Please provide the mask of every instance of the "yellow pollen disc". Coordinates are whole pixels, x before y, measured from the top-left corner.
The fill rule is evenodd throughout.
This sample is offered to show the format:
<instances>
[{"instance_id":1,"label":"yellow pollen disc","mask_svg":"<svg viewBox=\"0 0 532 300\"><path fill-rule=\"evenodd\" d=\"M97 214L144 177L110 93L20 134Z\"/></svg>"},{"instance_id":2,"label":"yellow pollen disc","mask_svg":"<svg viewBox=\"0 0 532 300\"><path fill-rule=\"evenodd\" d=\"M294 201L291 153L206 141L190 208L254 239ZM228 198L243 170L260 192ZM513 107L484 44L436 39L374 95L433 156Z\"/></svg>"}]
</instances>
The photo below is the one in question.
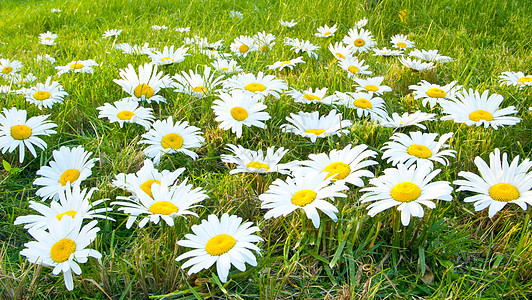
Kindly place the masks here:
<instances>
[{"instance_id":1,"label":"yellow pollen disc","mask_svg":"<svg viewBox=\"0 0 532 300\"><path fill-rule=\"evenodd\" d=\"M500 183L492 186L489 190L489 194L492 199L498 201L503 202L507 202L517 200L520 196L518 189L514 186L510 184L506 183Z\"/></svg>"},{"instance_id":2,"label":"yellow pollen disc","mask_svg":"<svg viewBox=\"0 0 532 300\"><path fill-rule=\"evenodd\" d=\"M153 198L152 189L151 187L153 183L157 183L159 185L162 183L158 180L151 179L146 181L142 184L141 183L140 189Z\"/></svg>"},{"instance_id":3,"label":"yellow pollen disc","mask_svg":"<svg viewBox=\"0 0 532 300\"><path fill-rule=\"evenodd\" d=\"M303 98L310 101L314 100L319 101L322 99L320 97L310 94L305 94L304 93Z\"/></svg>"},{"instance_id":4,"label":"yellow pollen disc","mask_svg":"<svg viewBox=\"0 0 532 300\"><path fill-rule=\"evenodd\" d=\"M266 88L263 84L257 83L249 83L251 84L247 84L244 88L249 91L252 92L262 91L266 90Z\"/></svg>"},{"instance_id":5,"label":"yellow pollen disc","mask_svg":"<svg viewBox=\"0 0 532 300\"><path fill-rule=\"evenodd\" d=\"M307 133L311 133L317 135L319 135L325 132L327 130L323 129L308 129L303 132Z\"/></svg>"},{"instance_id":6,"label":"yellow pollen disc","mask_svg":"<svg viewBox=\"0 0 532 300\"><path fill-rule=\"evenodd\" d=\"M50 41L48 40L53 40L49 37L46 37L45 40Z\"/></svg>"},{"instance_id":7,"label":"yellow pollen disc","mask_svg":"<svg viewBox=\"0 0 532 300\"><path fill-rule=\"evenodd\" d=\"M38 91L33 94L35 95L33 95L36 100L38 100L42 101L47 99L51 97L51 93L50 93L47 91Z\"/></svg>"},{"instance_id":8,"label":"yellow pollen disc","mask_svg":"<svg viewBox=\"0 0 532 300\"><path fill-rule=\"evenodd\" d=\"M354 66L349 66L348 69L349 72L353 74L355 74L359 72L359 68L358 68Z\"/></svg>"},{"instance_id":9,"label":"yellow pollen disc","mask_svg":"<svg viewBox=\"0 0 532 300\"><path fill-rule=\"evenodd\" d=\"M30 137L32 133L32 129L29 126L25 125L15 125L11 127L10 132L13 139L18 140L24 140Z\"/></svg>"},{"instance_id":10,"label":"yellow pollen disc","mask_svg":"<svg viewBox=\"0 0 532 300\"><path fill-rule=\"evenodd\" d=\"M401 202L410 202L417 199L420 195L421 194L421 190L416 184L409 182L403 182L394 186L391 190L391 197L395 200Z\"/></svg>"},{"instance_id":11,"label":"yellow pollen disc","mask_svg":"<svg viewBox=\"0 0 532 300\"><path fill-rule=\"evenodd\" d=\"M365 89L369 91L374 92L378 91L380 89L377 86L373 85L369 84L371 85L367 85L366 84Z\"/></svg>"},{"instance_id":12,"label":"yellow pollen disc","mask_svg":"<svg viewBox=\"0 0 532 300\"><path fill-rule=\"evenodd\" d=\"M291 63L291 61L285 61L281 63L281 66L283 66L287 65Z\"/></svg>"},{"instance_id":13,"label":"yellow pollen disc","mask_svg":"<svg viewBox=\"0 0 532 300\"><path fill-rule=\"evenodd\" d=\"M125 110L118 113L117 116L120 120L131 120L133 116L135 116L136 115L132 112L127 110Z\"/></svg>"},{"instance_id":14,"label":"yellow pollen disc","mask_svg":"<svg viewBox=\"0 0 532 300\"><path fill-rule=\"evenodd\" d=\"M195 92L206 94L205 93L209 90L206 87L202 86L197 86L191 89Z\"/></svg>"},{"instance_id":15,"label":"yellow pollen disc","mask_svg":"<svg viewBox=\"0 0 532 300\"><path fill-rule=\"evenodd\" d=\"M519 83L523 83L532 82L532 77L526 76L525 77L521 77L516 81Z\"/></svg>"},{"instance_id":16,"label":"yellow pollen disc","mask_svg":"<svg viewBox=\"0 0 532 300\"><path fill-rule=\"evenodd\" d=\"M65 186L67 183L68 182L72 183L76 181L79 177L80 176L80 172L76 169L69 169L65 171L64 171L62 175L60 177L59 181L62 186Z\"/></svg>"},{"instance_id":17,"label":"yellow pollen disc","mask_svg":"<svg viewBox=\"0 0 532 300\"><path fill-rule=\"evenodd\" d=\"M224 71L228 71L228 68L221 68L220 70Z\"/></svg>"},{"instance_id":18,"label":"yellow pollen disc","mask_svg":"<svg viewBox=\"0 0 532 300\"><path fill-rule=\"evenodd\" d=\"M154 95L155 91L154 92L153 88L148 85L144 84L140 84L135 88L134 93L135 97L139 98L142 96L144 96L149 99L150 98Z\"/></svg>"},{"instance_id":19,"label":"yellow pollen disc","mask_svg":"<svg viewBox=\"0 0 532 300\"><path fill-rule=\"evenodd\" d=\"M372 104L369 100L362 98L357 98L353 103L357 108L368 109L372 109Z\"/></svg>"},{"instance_id":20,"label":"yellow pollen disc","mask_svg":"<svg viewBox=\"0 0 532 300\"><path fill-rule=\"evenodd\" d=\"M264 46L261 46L260 50L263 52L267 52L268 50L268 46L266 45L262 45Z\"/></svg>"},{"instance_id":21,"label":"yellow pollen disc","mask_svg":"<svg viewBox=\"0 0 532 300\"><path fill-rule=\"evenodd\" d=\"M162 138L161 144L165 150L166 149L171 148L176 150L181 148L183 144L183 139L179 134L175 133L169 133Z\"/></svg>"},{"instance_id":22,"label":"yellow pollen disc","mask_svg":"<svg viewBox=\"0 0 532 300\"><path fill-rule=\"evenodd\" d=\"M322 35L327 36L331 35L331 32L327 32Z\"/></svg>"},{"instance_id":23,"label":"yellow pollen disc","mask_svg":"<svg viewBox=\"0 0 532 300\"><path fill-rule=\"evenodd\" d=\"M247 119L248 117L248 113L244 108L240 107L233 107L231 110L231 115L235 120L239 121L243 121Z\"/></svg>"},{"instance_id":24,"label":"yellow pollen disc","mask_svg":"<svg viewBox=\"0 0 532 300\"><path fill-rule=\"evenodd\" d=\"M406 44L402 42L398 42L400 43L397 43L397 46L401 48L406 48Z\"/></svg>"},{"instance_id":25,"label":"yellow pollen disc","mask_svg":"<svg viewBox=\"0 0 532 300\"><path fill-rule=\"evenodd\" d=\"M291 200L292 204L302 207L306 206L314 201L317 195L315 191L307 189L303 190L301 190L297 192L292 196Z\"/></svg>"},{"instance_id":26,"label":"yellow pollen disc","mask_svg":"<svg viewBox=\"0 0 532 300\"><path fill-rule=\"evenodd\" d=\"M265 169L267 172L270 168L267 164L258 162L251 162L246 165L249 168L261 169Z\"/></svg>"},{"instance_id":27,"label":"yellow pollen disc","mask_svg":"<svg viewBox=\"0 0 532 300\"><path fill-rule=\"evenodd\" d=\"M345 56L340 53L336 53L336 57L337 56L342 59L345 59Z\"/></svg>"},{"instance_id":28,"label":"yellow pollen disc","mask_svg":"<svg viewBox=\"0 0 532 300\"><path fill-rule=\"evenodd\" d=\"M168 201L157 201L150 206L149 211L154 214L169 215L173 214L178 212L178 209L176 205Z\"/></svg>"},{"instance_id":29,"label":"yellow pollen disc","mask_svg":"<svg viewBox=\"0 0 532 300\"><path fill-rule=\"evenodd\" d=\"M354 45L357 47L361 47L365 45L365 41L364 40L359 38L360 39L356 39L354 42Z\"/></svg>"},{"instance_id":30,"label":"yellow pollen disc","mask_svg":"<svg viewBox=\"0 0 532 300\"><path fill-rule=\"evenodd\" d=\"M340 180L344 179L350 174L351 170L349 165L345 163L341 162L334 162L325 167L322 171L323 172L327 172L329 173L326 178L328 178L332 176L335 176L331 179L336 180Z\"/></svg>"},{"instance_id":31,"label":"yellow pollen disc","mask_svg":"<svg viewBox=\"0 0 532 300\"><path fill-rule=\"evenodd\" d=\"M239 51L242 53L244 53L248 51L249 49L250 48L246 45L242 45L239 47Z\"/></svg>"},{"instance_id":32,"label":"yellow pollen disc","mask_svg":"<svg viewBox=\"0 0 532 300\"><path fill-rule=\"evenodd\" d=\"M443 89L437 88L429 88L426 93L429 97L434 98L442 98L446 97L446 93Z\"/></svg>"},{"instance_id":33,"label":"yellow pollen disc","mask_svg":"<svg viewBox=\"0 0 532 300\"><path fill-rule=\"evenodd\" d=\"M160 59L162 60L161 61L165 62L168 61L172 62L175 60L173 58L169 57L164 57Z\"/></svg>"},{"instance_id":34,"label":"yellow pollen disc","mask_svg":"<svg viewBox=\"0 0 532 300\"><path fill-rule=\"evenodd\" d=\"M475 122L481 121L482 120L489 121L493 121L493 117L492 114L487 111L483 110L478 110L469 114L469 119Z\"/></svg>"},{"instance_id":35,"label":"yellow pollen disc","mask_svg":"<svg viewBox=\"0 0 532 300\"><path fill-rule=\"evenodd\" d=\"M65 216L66 215L71 217L74 218L77 212L73 210L70 210L63 213L59 214L57 214L56 217L60 222L62 220L63 216Z\"/></svg>"},{"instance_id":36,"label":"yellow pollen disc","mask_svg":"<svg viewBox=\"0 0 532 300\"><path fill-rule=\"evenodd\" d=\"M13 68L11 67L5 67L2 69L2 73L4 74L8 74L12 72Z\"/></svg>"},{"instance_id":37,"label":"yellow pollen disc","mask_svg":"<svg viewBox=\"0 0 532 300\"><path fill-rule=\"evenodd\" d=\"M205 246L205 250L212 256L218 256L228 252L230 250L235 246L236 242L235 238L229 235L225 234L220 234L218 235L213 237L209 239Z\"/></svg>"},{"instance_id":38,"label":"yellow pollen disc","mask_svg":"<svg viewBox=\"0 0 532 300\"><path fill-rule=\"evenodd\" d=\"M64 238L55 243L52 247L50 251L50 255L52 259L53 260L57 263L61 263L66 261L69 259L70 255L74 253L76 249L76 243L72 240L68 238Z\"/></svg>"},{"instance_id":39,"label":"yellow pollen disc","mask_svg":"<svg viewBox=\"0 0 532 300\"><path fill-rule=\"evenodd\" d=\"M417 144L413 144L407 148L407 153L413 156L417 156L415 157L426 159L431 157L433 155L432 154L431 150L427 147L423 145Z\"/></svg>"},{"instance_id":40,"label":"yellow pollen disc","mask_svg":"<svg viewBox=\"0 0 532 300\"><path fill-rule=\"evenodd\" d=\"M80 69L84 67L82 64L78 63L73 63L75 64L72 64L68 67L71 69Z\"/></svg>"}]
</instances>

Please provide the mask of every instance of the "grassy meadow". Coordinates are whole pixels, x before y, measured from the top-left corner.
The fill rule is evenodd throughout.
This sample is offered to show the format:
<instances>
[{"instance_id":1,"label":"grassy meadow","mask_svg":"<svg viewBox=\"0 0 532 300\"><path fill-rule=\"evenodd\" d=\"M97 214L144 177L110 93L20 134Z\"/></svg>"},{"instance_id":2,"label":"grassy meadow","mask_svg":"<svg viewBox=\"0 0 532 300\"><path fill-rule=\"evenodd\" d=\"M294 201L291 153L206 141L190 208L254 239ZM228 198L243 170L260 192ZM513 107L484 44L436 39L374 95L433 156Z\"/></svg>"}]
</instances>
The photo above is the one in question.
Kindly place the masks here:
<instances>
[{"instance_id":1,"label":"grassy meadow","mask_svg":"<svg viewBox=\"0 0 532 300\"><path fill-rule=\"evenodd\" d=\"M331 106L296 103L284 93L279 100L268 96L264 101L272 118L265 122L268 128L244 127L241 139L218 127L212 107L216 95L200 98L163 89L160 93L168 102L145 104L153 109L155 119L185 120L200 128L206 143L194 150L200 157L195 160L180 153L162 157L158 170L187 169L179 179L188 178L193 187L202 187L209 197L195 211L200 217L176 218L173 228L162 222L126 229L127 216L115 208L109 215L117 221L98 220L99 234L90 247L102 253L101 263L92 258L81 266L83 273L74 277L74 291L66 290L62 275L53 275L51 268L31 264L19 253L32 238L21 225L12 225L16 217L36 213L28 207L30 201L40 202L34 183L37 171L52 159L52 150L81 145L99 159L82 187L98 187L91 200L107 198L105 206L128 193L111 185L116 174L138 172L145 158L140 140L145 129L132 123L121 126L99 117L96 108L128 96L113 80L119 78L119 69L151 62L147 55L129 55L112 48L116 43L145 44L160 50L165 46L184 46L184 37L207 37L209 42L224 40L223 52L230 53L229 46L236 37L265 31L276 36L276 45L267 53L254 52L245 58L234 57L245 72L272 74L296 89L328 87L329 93L354 91L353 81L346 76L328 49L329 43L340 42L357 21L365 17L378 46L391 48L390 36L403 33L421 49L435 49L454 60L427 72L413 72L393 57L373 56L371 52L357 54L393 91L383 95L388 113L425 111L441 116L440 107L429 109L416 100L408 86L424 80L442 85L455 81L467 88L503 95L502 107L516 106L521 123L494 129L443 121L424 122L428 132L441 134L455 132L448 145L457 153L434 179L453 182L461 171L478 172L473 159L478 156L486 160L495 147L508 154L510 160L519 155L523 159L532 157L532 89L500 86L498 76L505 71L532 73L532 2L523 0L321 1L306 0L296 1L210 1L116 0L102 1L68 0L60 1L0 0L0 58L22 61L24 74L33 73L41 83L50 75L69 93L64 102L42 110L27 102L22 94L0 93L0 108L28 110L28 117L49 114L57 133L45 138L47 148L19 163L18 152L0 154L5 167L0 169L0 299L372 299L532 299L532 212L511 203L490 219L486 210L475 212L473 204L462 201L472 193L453 191L453 202L437 201L436 209L426 209L424 218L413 218L408 226L400 225L400 215L394 207L370 218L366 204L358 202L363 193L351 184L346 197L333 202L339 211L336 223L320 212L321 225L317 230L300 210L285 217L265 219L259 198L275 179L287 177L277 173L256 174L250 173L229 174L231 167L220 160L228 143L255 150L272 146L290 149L282 162L307 159L311 153L324 153L350 145L365 144L377 153L378 164L368 168L377 177L392 165L381 158L383 145L396 132L418 131L418 127L386 128L356 116L355 110L337 105L336 110L353 122L348 134L312 141L279 129L290 113L319 111L321 115L329 113ZM220 281L214 267L189 276L174 259L190 249L175 244L209 215L235 214L261 228L257 267L247 266L245 273L232 268L226 284ZM192 45L184 62L158 68L170 76L191 69L201 71L213 61ZM57 77L55 67L86 58L97 61L93 74L69 73ZM320 47L317 58L295 53L282 42L285 37L304 39ZM305 62L292 70L272 71L266 66L301 56ZM332 38L315 38L316 27L337 24L338 30ZM38 35L49 30L59 36L52 46L38 44ZM36 61L36 56L48 54L57 60L54 65ZM124 29L118 37L101 38L108 29ZM293 29L279 25L280 19L299 23ZM174 27L190 27L190 33L175 32ZM242 12L243 18L230 17L230 10ZM152 25L167 25L169 30L153 30ZM408 10L403 22L398 12Z\"/></svg>"}]
</instances>

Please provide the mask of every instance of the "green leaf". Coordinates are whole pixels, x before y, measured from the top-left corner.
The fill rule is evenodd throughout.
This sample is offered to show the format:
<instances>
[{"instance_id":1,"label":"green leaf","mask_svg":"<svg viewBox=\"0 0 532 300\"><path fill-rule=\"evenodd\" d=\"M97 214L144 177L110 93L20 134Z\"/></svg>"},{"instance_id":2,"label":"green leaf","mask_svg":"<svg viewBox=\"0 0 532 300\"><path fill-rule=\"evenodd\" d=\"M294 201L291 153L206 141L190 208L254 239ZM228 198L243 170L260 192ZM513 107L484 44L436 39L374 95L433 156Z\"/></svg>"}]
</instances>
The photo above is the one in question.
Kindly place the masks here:
<instances>
[{"instance_id":1,"label":"green leaf","mask_svg":"<svg viewBox=\"0 0 532 300\"><path fill-rule=\"evenodd\" d=\"M10 172L12 168L11 167L9 163L5 160L3 160L3 166L6 171Z\"/></svg>"}]
</instances>

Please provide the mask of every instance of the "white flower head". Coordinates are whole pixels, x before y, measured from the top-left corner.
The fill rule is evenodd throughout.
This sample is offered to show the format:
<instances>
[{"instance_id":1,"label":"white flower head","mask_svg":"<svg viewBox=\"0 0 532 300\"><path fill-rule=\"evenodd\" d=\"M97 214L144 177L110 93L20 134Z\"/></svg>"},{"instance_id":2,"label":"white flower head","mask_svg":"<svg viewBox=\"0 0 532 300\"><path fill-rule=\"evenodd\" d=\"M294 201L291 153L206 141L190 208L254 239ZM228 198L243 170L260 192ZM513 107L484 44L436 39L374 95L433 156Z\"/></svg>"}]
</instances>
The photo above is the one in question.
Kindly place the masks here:
<instances>
[{"instance_id":1,"label":"white flower head","mask_svg":"<svg viewBox=\"0 0 532 300\"><path fill-rule=\"evenodd\" d=\"M104 103L104 105L97 108L100 112L98 118L107 118L111 123L118 122L121 129L125 123L133 123L138 124L142 126L147 130L151 127L151 124L155 118L154 119L153 113L151 108L145 108L139 105L135 98L124 98L123 100L117 101L112 104L108 103Z\"/></svg>"},{"instance_id":2,"label":"white flower head","mask_svg":"<svg viewBox=\"0 0 532 300\"><path fill-rule=\"evenodd\" d=\"M88 59L90 60L80 60L72 61L64 66L58 66L54 68L58 70L57 76L59 76L66 73L93 73L93 67L99 65L94 60Z\"/></svg>"},{"instance_id":3,"label":"white flower head","mask_svg":"<svg viewBox=\"0 0 532 300\"><path fill-rule=\"evenodd\" d=\"M292 124L287 124L281 125L282 132L294 133L301 136L310 138L311 142L315 143L317 138L325 138L331 136L338 136L349 133L349 128L352 124L350 120L342 119L342 115L333 110L327 115L319 117L319 112L315 111L311 113L306 113L301 111L297 114L291 113L290 116L285 119Z\"/></svg>"},{"instance_id":4,"label":"white flower head","mask_svg":"<svg viewBox=\"0 0 532 300\"><path fill-rule=\"evenodd\" d=\"M221 156L221 160L226 163L235 164L235 169L231 170L229 174L246 173L265 173L276 172L282 174L290 174L290 164L281 164L279 163L289 150L282 148L275 150L275 147L268 147L265 154L262 150L255 151L250 150L238 145L227 144L227 150L231 151L234 155L230 155L224 154Z\"/></svg>"},{"instance_id":5,"label":"white flower head","mask_svg":"<svg viewBox=\"0 0 532 300\"><path fill-rule=\"evenodd\" d=\"M284 69L284 68L288 68L293 69L294 66L299 63L305 63L305 61L303 61L301 56L294 59L292 59L285 61L278 61L273 64L274 65L270 65L267 67L271 70L278 70L280 71Z\"/></svg>"},{"instance_id":6,"label":"white flower head","mask_svg":"<svg viewBox=\"0 0 532 300\"><path fill-rule=\"evenodd\" d=\"M337 26L336 24L331 27L330 27L326 25L318 27L317 30L318 32L314 34L317 37L324 37L324 38L328 37L332 37L337 30Z\"/></svg>"},{"instance_id":7,"label":"white flower head","mask_svg":"<svg viewBox=\"0 0 532 300\"><path fill-rule=\"evenodd\" d=\"M52 81L51 77L48 77L44 84L39 83L34 87L29 88L25 93L26 101L35 105L40 109L47 108L51 108L56 103L63 103L64 99L69 94L63 90L63 86L58 83L60 82Z\"/></svg>"},{"instance_id":8,"label":"white flower head","mask_svg":"<svg viewBox=\"0 0 532 300\"><path fill-rule=\"evenodd\" d=\"M154 102L158 103L162 102L166 102L166 99L162 96L158 94L160 90L168 85L171 80L168 75L164 75L162 71L158 72L157 66L149 63L146 63L138 67L138 75L135 69L130 63L126 69L120 69L119 74L121 78L112 80L117 84L121 86L124 92L128 93L131 97L138 101L145 101L149 103Z\"/></svg>"},{"instance_id":9,"label":"white flower head","mask_svg":"<svg viewBox=\"0 0 532 300\"><path fill-rule=\"evenodd\" d=\"M499 79L500 83L501 86L505 85L510 86L516 86L520 88L523 88L532 86L532 75L526 75L522 72L503 72L500 76L499 74L500 81Z\"/></svg>"},{"instance_id":10,"label":"white flower head","mask_svg":"<svg viewBox=\"0 0 532 300\"><path fill-rule=\"evenodd\" d=\"M424 80L423 80L417 85L410 85L408 89L414 90L414 99L423 99L422 104L426 107L428 103L431 109L432 108L443 99L454 99L456 94L462 87L461 85L457 85L457 81L454 81L444 86L439 85L430 83Z\"/></svg>"}]
</instances>

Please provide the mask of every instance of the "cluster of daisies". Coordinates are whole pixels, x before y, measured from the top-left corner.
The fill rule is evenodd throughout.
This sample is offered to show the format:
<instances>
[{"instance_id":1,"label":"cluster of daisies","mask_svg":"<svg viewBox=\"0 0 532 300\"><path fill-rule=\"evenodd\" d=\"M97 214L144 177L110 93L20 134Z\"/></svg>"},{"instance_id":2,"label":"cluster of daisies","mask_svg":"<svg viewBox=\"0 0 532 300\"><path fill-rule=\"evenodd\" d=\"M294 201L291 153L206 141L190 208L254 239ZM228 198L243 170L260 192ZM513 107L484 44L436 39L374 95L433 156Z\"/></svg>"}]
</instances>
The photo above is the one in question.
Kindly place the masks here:
<instances>
[{"instance_id":1,"label":"cluster of daisies","mask_svg":"<svg viewBox=\"0 0 532 300\"><path fill-rule=\"evenodd\" d=\"M213 43L200 36L185 37L183 47L166 46L160 51L145 44L112 43L115 49L129 55L146 55L152 61L135 67L131 64L119 71L120 78L114 79L116 95L122 90L125 98L97 107L100 117L123 126L141 126L144 130L140 141L146 158L142 167L135 173L117 173L112 185L127 194L111 202L107 199L91 199L96 189L81 188L98 160L82 147L63 147L52 152L52 160L37 171L36 194L43 202L30 201L30 208L39 214L17 217L15 224L23 224L35 241L28 242L20 253L31 262L53 267L53 274L63 273L67 289L73 290L73 274L81 274L81 265L91 257L100 259L103 255L88 246L98 237L97 219L115 221L108 215L117 210L127 217L126 228L161 222L173 227L178 217L199 218L197 210L208 197L202 187L195 187L182 177L185 169L159 171L156 167L164 157L181 153L193 159L199 158L195 150L205 143L201 129L188 122L171 118L157 119L152 108L167 101L162 90L167 89L199 99L212 96L212 110L221 130L230 130L238 138L243 137L243 126L254 130L265 129L272 117L268 112L269 101L290 101L303 104L324 105L332 109L321 116L319 111L291 112L279 129L283 133L297 135L314 143L319 139L350 135L352 120L344 119L338 107L355 110L357 117L380 126L396 128L414 126L426 131L425 121L436 121L437 111L443 115L440 119L495 129L520 123L514 106L499 108L505 98L487 91L467 90L454 81L445 85L423 81L410 87L416 100L431 112L389 113L384 96L392 91L382 76L370 77L373 73L360 56L373 51L375 56L398 56L402 64L416 71L426 71L453 60L433 50L417 50L413 41L401 34L391 37L392 49L376 48L377 44L363 19L350 29L340 42L330 43L328 49L348 81L353 83L353 91L330 91L328 87L294 88L279 76L305 62L302 56L275 62L267 67L277 75L246 71L242 64L248 56L264 54L279 46L276 35L262 31L252 36L242 34L226 47L221 39ZM452 201L453 188L450 182L434 180L438 175L457 153L449 146L453 133L438 134L430 132L412 131L405 133L394 133L380 149L380 159L391 165L378 176L372 172L372 166L377 165L378 153L366 145L348 145L342 149L309 155L307 160L281 162L290 149L270 147L266 149L247 149L240 145L228 144L220 160L230 166L230 173L277 173L281 174L259 198L265 219L282 217L301 209L316 228L320 226L320 211L335 221L350 188L359 188L363 194L359 201L370 204L366 207L370 217L395 206L400 213L402 224L407 227L413 217L424 217L424 206L434 210L437 200ZM226 282L232 265L243 272L247 265L256 266L262 238L257 235L259 228L235 215L208 215L176 244L193 249L178 256L177 261L188 259L182 266L191 275L214 265L222 282ZM488 208L491 218L508 203L514 203L525 209L532 204L532 162L515 158L509 163L507 154L495 149L488 164L478 156L475 160L480 176L470 172L459 172L461 179L453 182L458 191L473 192L464 202L473 202L476 211ZM56 134L56 125L43 114L28 118L27 110L3 108L0 117L0 148L3 154L18 151L20 164L24 162L26 149L36 158L36 148L44 149L48 146L42 137ZM1 92L22 94L28 103L53 114L53 108L61 105L69 94L53 76L35 84L37 78L30 73L24 74L21 61L0 58ZM205 55L212 60L210 65L171 74L164 74L164 66L180 63L193 54ZM308 40L286 37L282 40L295 54L318 60L319 47ZM72 61L63 66L57 66L57 76L67 73L93 73L98 63L89 59ZM502 85L511 85L523 88L532 86L532 76L519 72L504 72L500 77ZM334 38L338 33L338 27L320 26L314 36L320 39ZM42 45L53 46L57 35L47 32L38 36ZM119 37L122 30L115 29L104 32L102 38ZM40 61L55 64L55 57L39 56ZM231 17L236 20L244 18L240 12L232 12ZM298 24L293 21L280 24L289 28ZM153 30L163 30L169 27L154 25ZM174 30L185 34L189 27Z\"/></svg>"}]
</instances>

